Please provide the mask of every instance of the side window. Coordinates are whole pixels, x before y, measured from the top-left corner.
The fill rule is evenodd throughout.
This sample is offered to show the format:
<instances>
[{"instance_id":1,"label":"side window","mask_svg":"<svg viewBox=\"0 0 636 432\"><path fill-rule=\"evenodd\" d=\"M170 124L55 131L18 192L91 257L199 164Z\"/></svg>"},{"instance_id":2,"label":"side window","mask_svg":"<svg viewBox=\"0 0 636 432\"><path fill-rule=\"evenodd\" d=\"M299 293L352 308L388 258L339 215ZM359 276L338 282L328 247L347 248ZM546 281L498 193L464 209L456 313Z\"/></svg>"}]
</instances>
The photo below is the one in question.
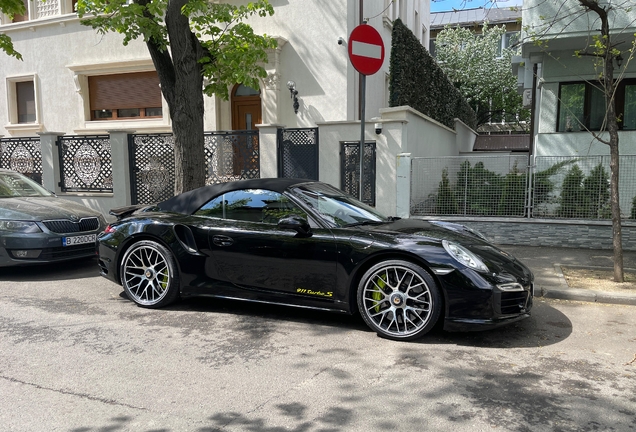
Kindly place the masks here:
<instances>
[{"instance_id":1,"label":"side window","mask_svg":"<svg viewBox=\"0 0 636 432\"><path fill-rule=\"evenodd\" d=\"M281 218L292 215L296 215L308 218L307 214L299 208L284 195L272 191L257 189L245 189L226 193L213 199L201 207L195 214L202 216L229 219L242 221L257 222L272 224L276 224Z\"/></svg>"}]
</instances>

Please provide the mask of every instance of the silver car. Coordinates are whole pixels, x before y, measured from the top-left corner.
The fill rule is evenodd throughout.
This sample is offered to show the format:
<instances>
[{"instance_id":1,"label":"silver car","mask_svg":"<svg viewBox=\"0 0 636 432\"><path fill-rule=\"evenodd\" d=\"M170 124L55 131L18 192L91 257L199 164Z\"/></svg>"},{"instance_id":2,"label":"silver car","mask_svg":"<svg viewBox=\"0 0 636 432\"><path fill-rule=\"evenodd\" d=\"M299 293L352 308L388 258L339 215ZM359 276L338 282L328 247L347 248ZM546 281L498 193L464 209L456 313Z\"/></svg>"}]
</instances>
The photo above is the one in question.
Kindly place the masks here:
<instances>
[{"instance_id":1,"label":"silver car","mask_svg":"<svg viewBox=\"0 0 636 432\"><path fill-rule=\"evenodd\" d=\"M106 222L101 213L74 202L59 198L36 182L23 175L11 170L0 169L0 267L54 262L96 256L95 242L97 234L105 228Z\"/></svg>"}]
</instances>

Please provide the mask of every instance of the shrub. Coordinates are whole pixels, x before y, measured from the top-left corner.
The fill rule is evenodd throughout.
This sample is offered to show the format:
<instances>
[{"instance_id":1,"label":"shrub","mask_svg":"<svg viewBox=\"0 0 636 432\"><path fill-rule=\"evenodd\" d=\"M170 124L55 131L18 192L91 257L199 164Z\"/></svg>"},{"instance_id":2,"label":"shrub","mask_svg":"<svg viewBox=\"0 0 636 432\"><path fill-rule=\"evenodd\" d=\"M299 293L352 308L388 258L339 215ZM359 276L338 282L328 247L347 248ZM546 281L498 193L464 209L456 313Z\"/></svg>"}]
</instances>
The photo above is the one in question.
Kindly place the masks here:
<instances>
[{"instance_id":1,"label":"shrub","mask_svg":"<svg viewBox=\"0 0 636 432\"><path fill-rule=\"evenodd\" d=\"M609 206L610 202L610 183L609 176L600 162L583 181L583 188L585 204L585 217L593 219L608 218L611 216L611 211Z\"/></svg>"},{"instance_id":2,"label":"shrub","mask_svg":"<svg viewBox=\"0 0 636 432\"><path fill-rule=\"evenodd\" d=\"M436 214L458 214L458 208L456 199L448 178L448 171L446 167L442 173L442 180L440 181L439 188L436 200Z\"/></svg>"},{"instance_id":3,"label":"shrub","mask_svg":"<svg viewBox=\"0 0 636 432\"><path fill-rule=\"evenodd\" d=\"M584 197L583 181L585 176L577 164L575 164L567 173L563 181L560 199L560 205L558 215L562 217L573 218L580 218L585 216L586 203Z\"/></svg>"}]
</instances>

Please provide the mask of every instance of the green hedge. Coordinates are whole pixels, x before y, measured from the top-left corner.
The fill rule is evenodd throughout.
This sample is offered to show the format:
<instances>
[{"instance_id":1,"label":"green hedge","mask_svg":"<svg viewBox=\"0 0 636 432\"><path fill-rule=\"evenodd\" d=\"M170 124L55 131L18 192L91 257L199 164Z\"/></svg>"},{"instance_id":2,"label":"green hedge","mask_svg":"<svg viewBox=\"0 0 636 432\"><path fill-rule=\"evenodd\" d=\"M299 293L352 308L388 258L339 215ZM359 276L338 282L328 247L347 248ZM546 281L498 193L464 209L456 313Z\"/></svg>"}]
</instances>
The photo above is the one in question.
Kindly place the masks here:
<instances>
[{"instance_id":1,"label":"green hedge","mask_svg":"<svg viewBox=\"0 0 636 432\"><path fill-rule=\"evenodd\" d=\"M390 107L401 106L409 106L449 127L454 129L454 119L458 118L470 127L476 129L476 114L438 66L436 62L411 31L398 18L393 24L392 41L390 65L390 81L389 85L390 97L389 103Z\"/></svg>"}]
</instances>

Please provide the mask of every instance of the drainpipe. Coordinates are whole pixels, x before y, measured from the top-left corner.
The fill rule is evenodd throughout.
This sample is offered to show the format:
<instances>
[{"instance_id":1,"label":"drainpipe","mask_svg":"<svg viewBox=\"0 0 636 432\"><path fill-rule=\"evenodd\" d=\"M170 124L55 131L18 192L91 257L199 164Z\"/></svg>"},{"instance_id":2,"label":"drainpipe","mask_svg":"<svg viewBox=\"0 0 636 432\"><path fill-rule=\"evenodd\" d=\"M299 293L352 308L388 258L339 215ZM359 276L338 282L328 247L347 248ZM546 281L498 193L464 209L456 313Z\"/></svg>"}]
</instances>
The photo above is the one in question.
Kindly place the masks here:
<instances>
[{"instance_id":1,"label":"drainpipe","mask_svg":"<svg viewBox=\"0 0 636 432\"><path fill-rule=\"evenodd\" d=\"M532 92L531 97L531 112L530 125L531 123L530 137L528 161L528 174L527 197L528 197L526 218L532 218L533 200L533 171L535 167L534 160L535 125L537 98L536 100L537 88L538 63L534 63L533 66Z\"/></svg>"}]
</instances>

